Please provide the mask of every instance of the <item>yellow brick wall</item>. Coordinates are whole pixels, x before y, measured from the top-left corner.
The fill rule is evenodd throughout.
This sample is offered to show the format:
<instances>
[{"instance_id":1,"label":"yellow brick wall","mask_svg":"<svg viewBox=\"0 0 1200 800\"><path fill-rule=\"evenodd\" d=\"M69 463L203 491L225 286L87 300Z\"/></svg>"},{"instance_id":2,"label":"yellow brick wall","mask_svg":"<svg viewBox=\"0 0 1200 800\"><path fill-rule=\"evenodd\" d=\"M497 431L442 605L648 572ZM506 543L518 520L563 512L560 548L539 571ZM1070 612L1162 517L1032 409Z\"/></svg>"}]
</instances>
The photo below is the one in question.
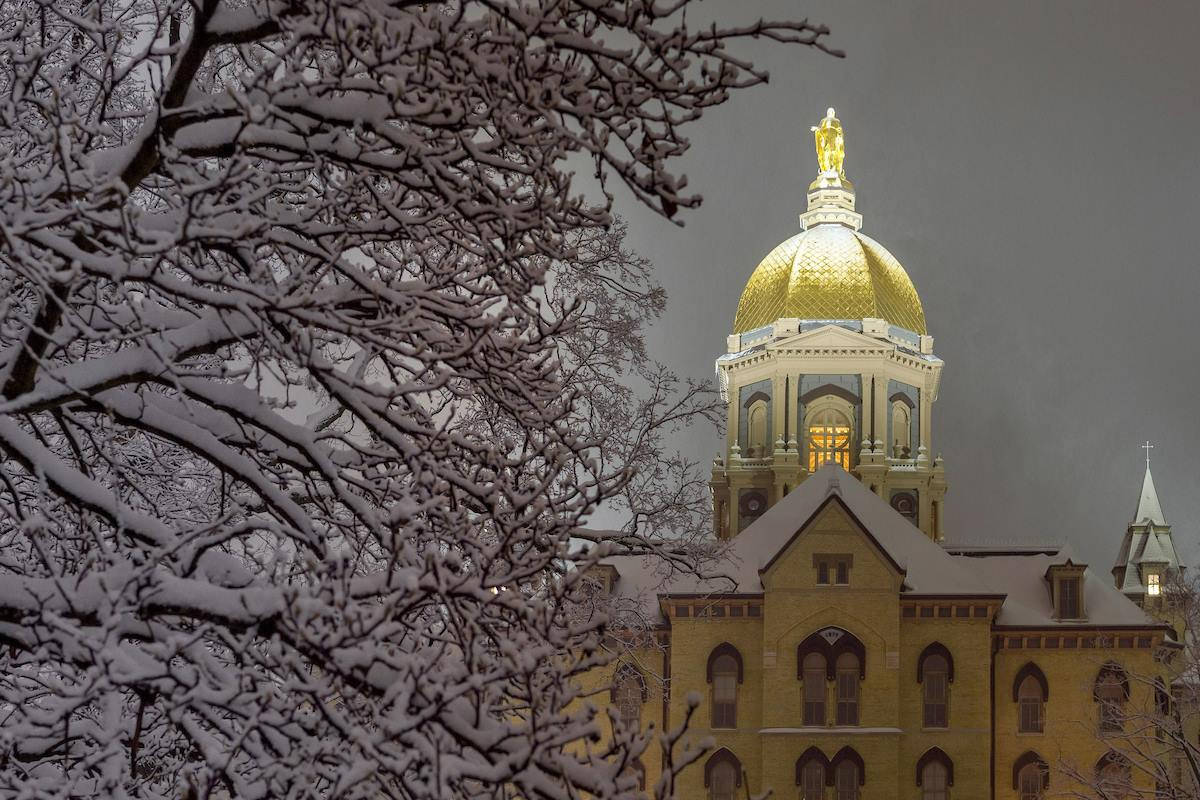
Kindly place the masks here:
<instances>
[{"instance_id":1,"label":"yellow brick wall","mask_svg":"<svg viewBox=\"0 0 1200 800\"><path fill-rule=\"evenodd\" d=\"M1012 763L1027 750L1036 750L1052 767L1051 796L1074 789L1057 770L1069 761L1089 772L1110 744L1097 739L1092 684L1101 664L1112 659L1131 673L1132 706L1152 708L1153 692L1133 676L1158 674L1150 648L997 649L991 616L996 607L986 599L944 601L926 615L902 605L920 602L901 593L902 577L837 504L831 504L764 572L761 616L695 616L703 600L682 597L671 604L689 606L689 616L671 618L669 725L678 725L684 717L688 693L696 692L702 700L689 736L693 743L711 736L716 746L732 750L746 770L751 794L773 789L776 798L798 798L794 767L800 754L814 744L830 759L846 744L854 748L866 763L865 800L921 800L921 790L916 784L916 762L932 746L948 753L954 764L953 799L973 800L991 797L994 780L996 800L1017 800L1011 785ZM860 687L860 724L855 728L803 729L801 684L797 676L797 647L807 636L829 626L841 627L862 640L867 650L866 676ZM742 654L744 677L738 693L738 728L713 731L710 721L711 686L705 678L709 654L722 643L732 644ZM924 649L935 641L948 648L954 662L947 729L923 729L922 685L917 682L917 663ZM1031 659L1047 674L1051 693L1043 734L1019 735L1012 685L1016 671ZM853 557L849 586L817 586L813 555L833 553ZM702 762L682 776L678 796L694 800L706 798ZM661 698L655 681L642 719L661 720ZM645 758L650 786L660 773L657 751ZM831 686L826 701L831 723L835 711ZM1011 630L1004 637L1025 635Z\"/></svg>"}]
</instances>

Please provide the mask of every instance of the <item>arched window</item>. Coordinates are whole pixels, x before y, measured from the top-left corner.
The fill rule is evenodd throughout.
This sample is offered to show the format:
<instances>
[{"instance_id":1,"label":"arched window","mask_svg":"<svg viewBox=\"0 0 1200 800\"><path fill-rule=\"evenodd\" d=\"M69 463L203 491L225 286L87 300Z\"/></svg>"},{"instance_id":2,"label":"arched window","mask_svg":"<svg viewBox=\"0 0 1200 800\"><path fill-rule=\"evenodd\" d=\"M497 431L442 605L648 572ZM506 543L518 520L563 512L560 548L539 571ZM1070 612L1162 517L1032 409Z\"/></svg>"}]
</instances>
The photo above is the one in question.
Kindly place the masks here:
<instances>
[{"instance_id":1,"label":"arched window","mask_svg":"<svg viewBox=\"0 0 1200 800\"><path fill-rule=\"evenodd\" d=\"M848 471L851 467L850 455L853 436L851 420L852 406L839 398L829 397L817 402L807 415L806 422L806 444L808 451L808 469L811 473L827 462L833 461Z\"/></svg>"},{"instance_id":2,"label":"arched window","mask_svg":"<svg viewBox=\"0 0 1200 800\"><path fill-rule=\"evenodd\" d=\"M618 718L623 726L641 729L641 709L647 695L647 688L643 677L637 669L627 664L620 666L614 676L611 699L618 712Z\"/></svg>"},{"instance_id":3,"label":"arched window","mask_svg":"<svg viewBox=\"0 0 1200 800\"><path fill-rule=\"evenodd\" d=\"M892 454L894 458L908 458L912 457L911 438L911 410L908 404L902 399L897 399L892 402L892 431L893 441Z\"/></svg>"},{"instance_id":4,"label":"arched window","mask_svg":"<svg viewBox=\"0 0 1200 800\"><path fill-rule=\"evenodd\" d=\"M860 800L860 791L865 782L865 772L864 763L858 753L849 747L843 747L834 757L831 762L835 791L835 800Z\"/></svg>"},{"instance_id":5,"label":"arched window","mask_svg":"<svg viewBox=\"0 0 1200 800\"><path fill-rule=\"evenodd\" d=\"M753 458L761 458L767 456L767 403L763 400L757 400L749 406L747 418L747 446L746 457Z\"/></svg>"},{"instance_id":6,"label":"arched window","mask_svg":"<svg viewBox=\"0 0 1200 800\"><path fill-rule=\"evenodd\" d=\"M808 726L824 726L826 722L826 678L827 664L823 653L811 652L804 656L802 664L803 696L803 725Z\"/></svg>"},{"instance_id":7,"label":"arched window","mask_svg":"<svg viewBox=\"0 0 1200 800\"><path fill-rule=\"evenodd\" d=\"M1027 751L1014 762L1013 771L1013 789L1017 790L1020 800L1041 800L1049 786L1049 770L1048 765L1035 751Z\"/></svg>"},{"instance_id":8,"label":"arched window","mask_svg":"<svg viewBox=\"0 0 1200 800\"><path fill-rule=\"evenodd\" d=\"M923 686L923 726L927 728L948 728L949 683L953 680L953 663L949 652L943 645L935 642L926 647L918 661L918 680Z\"/></svg>"},{"instance_id":9,"label":"arched window","mask_svg":"<svg viewBox=\"0 0 1200 800\"><path fill-rule=\"evenodd\" d=\"M1124 705L1129 696L1129 684L1127 675L1120 665L1110 662L1100 669L1094 685L1094 698L1098 705L1099 728L1103 732L1121 731L1123 727Z\"/></svg>"},{"instance_id":10,"label":"arched window","mask_svg":"<svg viewBox=\"0 0 1200 800\"><path fill-rule=\"evenodd\" d=\"M1097 787L1102 793L1104 797L1113 800L1121 800L1130 796L1131 791L1132 771L1129 762L1125 757L1118 753L1110 751L1098 761L1095 768Z\"/></svg>"},{"instance_id":11,"label":"arched window","mask_svg":"<svg viewBox=\"0 0 1200 800\"><path fill-rule=\"evenodd\" d=\"M723 643L713 650L710 655L707 670L709 681L712 685L711 700L711 728L737 728L737 688L742 679L742 662L740 654L731 644Z\"/></svg>"},{"instance_id":12,"label":"arched window","mask_svg":"<svg viewBox=\"0 0 1200 800\"><path fill-rule=\"evenodd\" d=\"M1018 705L1018 731L1022 733L1042 733L1044 728L1044 705L1048 698L1048 683L1044 674L1036 664L1028 662L1019 670L1014 678L1013 689L1013 699Z\"/></svg>"},{"instance_id":13,"label":"arched window","mask_svg":"<svg viewBox=\"0 0 1200 800\"><path fill-rule=\"evenodd\" d=\"M705 786L708 790L708 800L736 800L737 788L741 786L742 779L740 762L728 749L722 748L709 757L705 765L704 776Z\"/></svg>"},{"instance_id":14,"label":"arched window","mask_svg":"<svg viewBox=\"0 0 1200 800\"><path fill-rule=\"evenodd\" d=\"M823 752L819 748L812 746L797 760L796 783L800 787L799 800L825 800L825 788L832 776L829 773L829 763Z\"/></svg>"},{"instance_id":15,"label":"arched window","mask_svg":"<svg viewBox=\"0 0 1200 800\"><path fill-rule=\"evenodd\" d=\"M949 790L953 783L953 764L947 754L939 748L934 747L927 750L918 761L917 766L916 783L922 790L922 800L949 800Z\"/></svg>"},{"instance_id":16,"label":"arched window","mask_svg":"<svg viewBox=\"0 0 1200 800\"><path fill-rule=\"evenodd\" d=\"M859 721L859 696L860 664L856 654L849 652L845 652L838 656L836 664L836 694L837 698L836 715L836 725L857 725Z\"/></svg>"}]
</instances>

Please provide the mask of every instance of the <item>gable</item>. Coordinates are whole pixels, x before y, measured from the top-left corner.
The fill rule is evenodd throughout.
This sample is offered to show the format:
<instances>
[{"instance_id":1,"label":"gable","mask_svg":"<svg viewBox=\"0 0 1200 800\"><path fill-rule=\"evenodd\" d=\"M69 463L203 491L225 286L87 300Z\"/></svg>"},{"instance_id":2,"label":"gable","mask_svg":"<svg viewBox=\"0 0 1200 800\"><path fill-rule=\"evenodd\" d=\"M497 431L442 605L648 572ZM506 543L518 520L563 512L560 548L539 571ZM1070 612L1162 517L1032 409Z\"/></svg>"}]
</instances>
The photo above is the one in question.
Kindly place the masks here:
<instances>
[{"instance_id":1,"label":"gable","mask_svg":"<svg viewBox=\"0 0 1200 800\"><path fill-rule=\"evenodd\" d=\"M818 584L818 565L822 560L827 563L846 562L850 573L850 585L856 588L884 589L899 592L903 581L904 571L863 525L837 494L828 497L782 546L760 571L763 588L810 588Z\"/></svg>"},{"instance_id":2,"label":"gable","mask_svg":"<svg viewBox=\"0 0 1200 800\"><path fill-rule=\"evenodd\" d=\"M865 353L869 352L879 354L890 352L896 349L894 345L865 334L852 331L837 325L829 324L822 327L777 340L769 345L767 349L780 350L850 350Z\"/></svg>"}]
</instances>

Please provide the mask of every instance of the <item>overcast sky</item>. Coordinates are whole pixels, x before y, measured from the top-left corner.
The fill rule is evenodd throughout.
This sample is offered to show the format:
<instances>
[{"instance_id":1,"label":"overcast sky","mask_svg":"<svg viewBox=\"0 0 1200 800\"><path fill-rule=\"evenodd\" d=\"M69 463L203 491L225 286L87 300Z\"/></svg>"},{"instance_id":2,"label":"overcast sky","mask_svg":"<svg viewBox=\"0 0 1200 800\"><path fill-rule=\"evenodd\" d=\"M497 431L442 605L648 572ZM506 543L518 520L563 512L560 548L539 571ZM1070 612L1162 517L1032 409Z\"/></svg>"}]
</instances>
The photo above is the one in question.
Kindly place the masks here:
<instances>
[{"instance_id":1,"label":"overcast sky","mask_svg":"<svg viewBox=\"0 0 1200 800\"><path fill-rule=\"evenodd\" d=\"M946 503L947 537L956 541L1068 540L1099 570L1108 570L1136 503L1143 472L1143 440L1154 441L1152 468L1166 514L1184 557L1200 556L1200 336L1197 228L1200 223L1200 109L1198 103L1200 5L1183 3L797 2L790 0L720 0L707 8L734 17L805 17L827 24L844 60L793 47L758 45L755 61L771 69L770 85L739 94L692 129L693 151L683 164L692 188L706 197L702 209L686 213L682 229L644 213L630 219L632 245L654 262L670 296L667 315L650 335L655 354L689 377L712 376L714 358L723 352L741 290L760 258L799 229L796 218L816 170L810 128L832 104L846 129L846 174L856 185L864 232L884 244L904 265L920 293L937 354L946 361L940 397L934 408L934 449L945 455L950 488ZM720 444L715 436L684 443L695 457L710 460Z\"/></svg>"}]
</instances>

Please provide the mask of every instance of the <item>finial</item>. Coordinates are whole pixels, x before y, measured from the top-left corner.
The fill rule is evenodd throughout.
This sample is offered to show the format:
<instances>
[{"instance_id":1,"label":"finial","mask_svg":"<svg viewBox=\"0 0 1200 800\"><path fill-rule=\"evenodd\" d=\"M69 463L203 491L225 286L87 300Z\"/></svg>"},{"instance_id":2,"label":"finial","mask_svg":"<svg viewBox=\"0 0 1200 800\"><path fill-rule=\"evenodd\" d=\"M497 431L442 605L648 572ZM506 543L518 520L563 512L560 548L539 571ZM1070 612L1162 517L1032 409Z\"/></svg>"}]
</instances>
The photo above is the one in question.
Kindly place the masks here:
<instances>
[{"instance_id":1,"label":"finial","mask_svg":"<svg viewBox=\"0 0 1200 800\"><path fill-rule=\"evenodd\" d=\"M1149 470L1150 464L1150 450L1154 448L1154 445L1151 444L1149 440L1147 440L1144 445L1140 446L1145 451L1146 469Z\"/></svg>"},{"instance_id":2,"label":"finial","mask_svg":"<svg viewBox=\"0 0 1200 800\"><path fill-rule=\"evenodd\" d=\"M844 180L844 159L845 155L843 130L840 121L836 118L834 108L830 107L819 125L811 128L814 135L818 163L821 174Z\"/></svg>"}]
</instances>

